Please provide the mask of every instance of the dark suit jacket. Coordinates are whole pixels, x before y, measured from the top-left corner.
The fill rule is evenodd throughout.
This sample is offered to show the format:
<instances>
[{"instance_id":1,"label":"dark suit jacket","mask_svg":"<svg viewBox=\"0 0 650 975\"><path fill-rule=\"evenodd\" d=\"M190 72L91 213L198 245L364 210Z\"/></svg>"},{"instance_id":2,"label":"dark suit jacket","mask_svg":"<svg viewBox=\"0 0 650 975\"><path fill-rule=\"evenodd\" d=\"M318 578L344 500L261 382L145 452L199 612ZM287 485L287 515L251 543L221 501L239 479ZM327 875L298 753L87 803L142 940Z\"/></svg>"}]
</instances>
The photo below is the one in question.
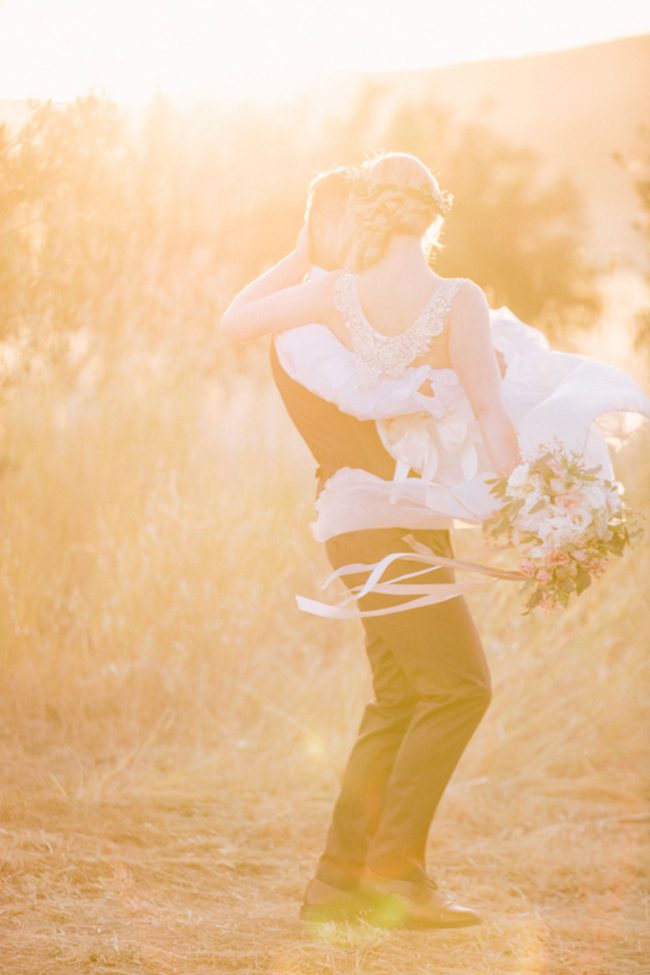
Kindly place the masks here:
<instances>
[{"instance_id":1,"label":"dark suit jacket","mask_svg":"<svg viewBox=\"0 0 650 975\"><path fill-rule=\"evenodd\" d=\"M308 447L318 466L315 475L318 479L317 490L318 495L326 480L340 467L348 466L367 470L388 481L393 477L396 461L386 450L378 434L374 420L361 420L341 410L335 405L322 398L292 378L282 367L275 345L275 338L272 334L269 351L272 375L289 416Z\"/></svg>"},{"instance_id":2,"label":"dark suit jacket","mask_svg":"<svg viewBox=\"0 0 650 975\"><path fill-rule=\"evenodd\" d=\"M314 393L292 378L282 367L272 334L269 351L272 374L280 395L292 421L318 464L315 474L317 478L316 496L319 495L327 480L339 468L345 466L364 469L386 480L392 479L395 468L395 460L386 450L379 436L374 420L360 420ZM449 529L410 529L411 533L440 554L453 558L454 553ZM441 570L440 581L455 581L453 570ZM421 477L417 471L410 470L408 476Z\"/></svg>"}]
</instances>

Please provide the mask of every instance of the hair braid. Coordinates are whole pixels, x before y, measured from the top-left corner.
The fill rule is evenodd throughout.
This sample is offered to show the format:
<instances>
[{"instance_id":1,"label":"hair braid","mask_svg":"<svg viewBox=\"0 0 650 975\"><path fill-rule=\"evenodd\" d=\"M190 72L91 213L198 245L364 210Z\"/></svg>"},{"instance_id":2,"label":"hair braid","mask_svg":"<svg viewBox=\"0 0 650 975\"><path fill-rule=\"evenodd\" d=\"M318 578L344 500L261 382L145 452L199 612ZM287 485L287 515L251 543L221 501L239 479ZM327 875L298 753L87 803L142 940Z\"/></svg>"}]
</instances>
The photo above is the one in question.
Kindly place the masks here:
<instances>
[{"instance_id":1,"label":"hair braid","mask_svg":"<svg viewBox=\"0 0 650 975\"><path fill-rule=\"evenodd\" d=\"M451 207L453 197L446 191L441 190L434 175L418 158L405 153L384 153L360 166L358 178L352 182L349 216L351 235L350 259L357 272L373 265L383 257L392 236L399 233L421 236L427 234L427 248L442 248L439 238L445 214Z\"/></svg>"}]
</instances>

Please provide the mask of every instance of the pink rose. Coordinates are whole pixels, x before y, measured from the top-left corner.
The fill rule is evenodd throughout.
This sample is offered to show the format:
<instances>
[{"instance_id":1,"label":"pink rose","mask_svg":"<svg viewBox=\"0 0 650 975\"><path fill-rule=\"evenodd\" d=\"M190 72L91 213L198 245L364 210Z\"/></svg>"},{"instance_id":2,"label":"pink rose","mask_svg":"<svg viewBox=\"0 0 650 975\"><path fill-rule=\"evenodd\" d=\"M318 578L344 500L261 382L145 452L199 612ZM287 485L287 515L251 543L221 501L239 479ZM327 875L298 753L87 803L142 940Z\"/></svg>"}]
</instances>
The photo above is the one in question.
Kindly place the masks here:
<instances>
[{"instance_id":1,"label":"pink rose","mask_svg":"<svg viewBox=\"0 0 650 975\"><path fill-rule=\"evenodd\" d=\"M537 573L536 580L541 583L547 583L551 578L551 574L548 570L544 568L540 568Z\"/></svg>"},{"instance_id":2,"label":"pink rose","mask_svg":"<svg viewBox=\"0 0 650 975\"><path fill-rule=\"evenodd\" d=\"M529 560L525 559L520 562L518 567L520 572L529 577L533 577L535 575L536 567L534 563Z\"/></svg>"},{"instance_id":3,"label":"pink rose","mask_svg":"<svg viewBox=\"0 0 650 975\"><path fill-rule=\"evenodd\" d=\"M562 565L567 564L570 560L568 554L558 549L554 549L550 554L548 558L548 563L552 565Z\"/></svg>"},{"instance_id":4,"label":"pink rose","mask_svg":"<svg viewBox=\"0 0 650 975\"><path fill-rule=\"evenodd\" d=\"M567 494L557 495L554 502L563 509L568 510L579 508L581 503L580 498L575 495Z\"/></svg>"},{"instance_id":5,"label":"pink rose","mask_svg":"<svg viewBox=\"0 0 650 975\"><path fill-rule=\"evenodd\" d=\"M591 562L586 566L589 572L593 574L597 578L601 577L605 571L605 566L603 561L599 560L596 560Z\"/></svg>"}]
</instances>

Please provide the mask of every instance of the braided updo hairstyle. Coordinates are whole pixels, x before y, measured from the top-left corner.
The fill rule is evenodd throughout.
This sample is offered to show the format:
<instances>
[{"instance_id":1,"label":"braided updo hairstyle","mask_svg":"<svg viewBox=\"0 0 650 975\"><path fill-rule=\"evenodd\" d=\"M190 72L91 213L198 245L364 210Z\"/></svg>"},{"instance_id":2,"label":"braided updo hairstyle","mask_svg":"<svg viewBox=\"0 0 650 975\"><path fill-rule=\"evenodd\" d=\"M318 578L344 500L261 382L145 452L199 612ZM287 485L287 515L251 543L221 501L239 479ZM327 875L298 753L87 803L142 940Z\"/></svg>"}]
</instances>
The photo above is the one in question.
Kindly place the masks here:
<instances>
[{"instance_id":1,"label":"braided updo hairstyle","mask_svg":"<svg viewBox=\"0 0 650 975\"><path fill-rule=\"evenodd\" d=\"M396 234L412 234L425 238L425 252L428 256L434 248L441 249L440 236L445 215L451 207L454 197L447 191L441 189L435 176L423 162L412 154L399 152L385 152L368 159L359 167L357 178L352 182L344 233L346 238L347 262L357 273L377 263L385 253L390 240Z\"/></svg>"}]
</instances>

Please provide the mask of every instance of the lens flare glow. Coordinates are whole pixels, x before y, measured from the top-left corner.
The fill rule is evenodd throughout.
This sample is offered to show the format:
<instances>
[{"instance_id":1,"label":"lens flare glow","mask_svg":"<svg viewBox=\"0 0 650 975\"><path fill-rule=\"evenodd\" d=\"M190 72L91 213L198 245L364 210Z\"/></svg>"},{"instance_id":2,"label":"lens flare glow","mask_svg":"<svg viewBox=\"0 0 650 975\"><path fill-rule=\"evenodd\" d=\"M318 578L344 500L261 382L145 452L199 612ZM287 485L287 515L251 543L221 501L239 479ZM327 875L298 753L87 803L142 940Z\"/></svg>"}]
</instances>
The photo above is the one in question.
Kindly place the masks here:
<instances>
[{"instance_id":1,"label":"lens flare glow","mask_svg":"<svg viewBox=\"0 0 650 975\"><path fill-rule=\"evenodd\" d=\"M0 98L49 97L66 100L89 90L102 91L127 103L147 100L155 90L230 100L236 97L268 98L318 76L335 72L415 69L486 58L518 56L647 32L650 28L650 11L632 0L598 8L584 0L568 5L555 0L537 8L506 0L487 5L471 0L459 0L444 10L423 0L404 0L398 5L380 5L366 1L350 4L341 0L315 0L311 4L282 0L266 5L244 0L226 5L200 0L138 0L115 0L110 4L92 0L59 0L55 5L36 0L9 0L0 6Z\"/></svg>"}]
</instances>

